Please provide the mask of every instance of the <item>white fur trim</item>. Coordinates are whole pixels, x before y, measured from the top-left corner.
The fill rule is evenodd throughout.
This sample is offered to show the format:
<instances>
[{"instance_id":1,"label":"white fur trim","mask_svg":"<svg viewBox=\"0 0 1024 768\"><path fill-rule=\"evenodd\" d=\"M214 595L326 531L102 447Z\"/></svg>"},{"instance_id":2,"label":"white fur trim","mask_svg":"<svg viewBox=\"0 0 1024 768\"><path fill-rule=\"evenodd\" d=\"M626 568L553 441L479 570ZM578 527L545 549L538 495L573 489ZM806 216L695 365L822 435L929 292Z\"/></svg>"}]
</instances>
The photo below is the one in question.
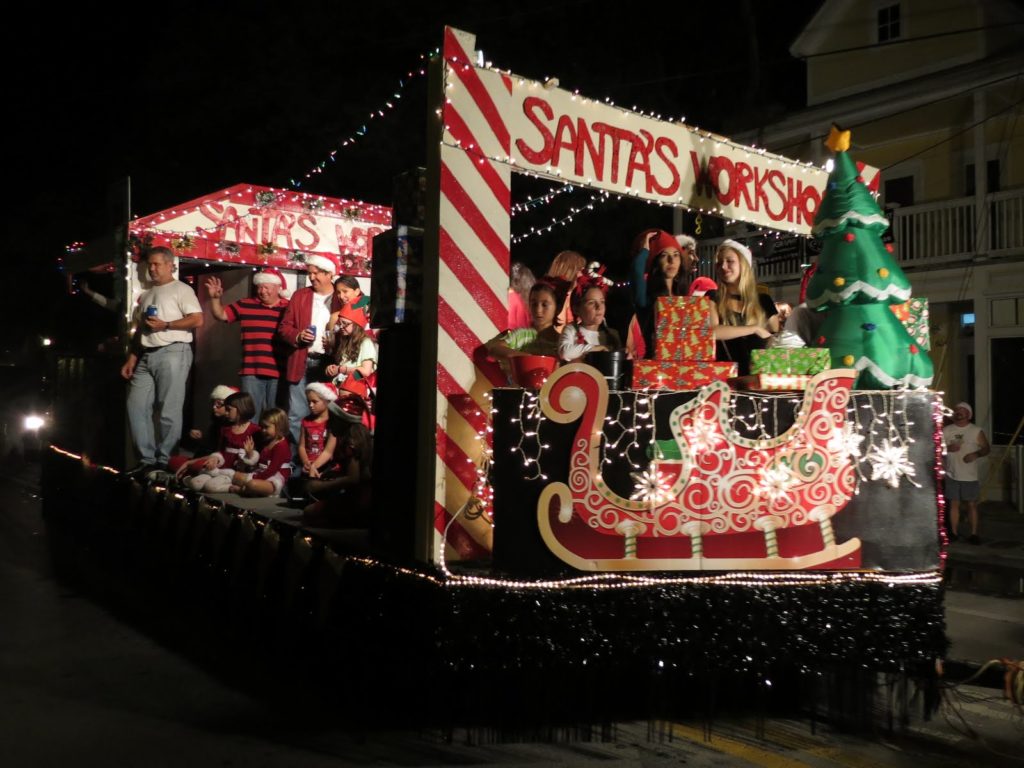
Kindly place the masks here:
<instances>
[{"instance_id":1,"label":"white fur trim","mask_svg":"<svg viewBox=\"0 0 1024 768\"><path fill-rule=\"evenodd\" d=\"M725 248L729 248L740 254L746 259L748 266L752 266L752 254L749 248L736 240L728 239L719 244L719 249Z\"/></svg>"},{"instance_id":2,"label":"white fur trim","mask_svg":"<svg viewBox=\"0 0 1024 768\"><path fill-rule=\"evenodd\" d=\"M881 224L888 228L889 222L883 215L877 214L873 214L869 216L865 216L853 211L843 214L839 219L827 219L815 223L812 228L811 233L816 235L825 230L842 225L848 221L855 221L867 226L871 226L877 224Z\"/></svg>"},{"instance_id":3,"label":"white fur trim","mask_svg":"<svg viewBox=\"0 0 1024 768\"><path fill-rule=\"evenodd\" d=\"M887 386L914 389L924 389L930 387L934 377L920 377L910 373L898 379L893 377L880 368L869 357L863 356L858 359L853 367L859 372L867 370L878 380Z\"/></svg>"},{"instance_id":4,"label":"white fur trim","mask_svg":"<svg viewBox=\"0 0 1024 768\"><path fill-rule=\"evenodd\" d=\"M339 267L337 262L325 256L318 254L309 254L305 260L306 264L320 269L333 275L338 273Z\"/></svg>"},{"instance_id":5,"label":"white fur trim","mask_svg":"<svg viewBox=\"0 0 1024 768\"><path fill-rule=\"evenodd\" d=\"M218 475L210 478L203 490L207 493L220 493L227 492L232 484L232 478L224 475Z\"/></svg>"},{"instance_id":6,"label":"white fur trim","mask_svg":"<svg viewBox=\"0 0 1024 768\"><path fill-rule=\"evenodd\" d=\"M230 395L238 393L239 389L222 384L217 386L211 391L210 398L212 400L226 400Z\"/></svg>"},{"instance_id":7,"label":"white fur trim","mask_svg":"<svg viewBox=\"0 0 1024 768\"><path fill-rule=\"evenodd\" d=\"M339 397L336 388L327 386L322 382L313 382L306 385L305 391L312 391L327 403L334 402Z\"/></svg>"},{"instance_id":8,"label":"white fur trim","mask_svg":"<svg viewBox=\"0 0 1024 768\"><path fill-rule=\"evenodd\" d=\"M885 300L891 297L899 298L901 302L911 298L911 288L901 289L891 284L888 289L881 291L868 284L858 280L846 286L840 292L827 291L814 302L809 298L806 303L809 308L814 309L830 301L842 303L854 293L858 291L862 291L876 300Z\"/></svg>"}]
</instances>

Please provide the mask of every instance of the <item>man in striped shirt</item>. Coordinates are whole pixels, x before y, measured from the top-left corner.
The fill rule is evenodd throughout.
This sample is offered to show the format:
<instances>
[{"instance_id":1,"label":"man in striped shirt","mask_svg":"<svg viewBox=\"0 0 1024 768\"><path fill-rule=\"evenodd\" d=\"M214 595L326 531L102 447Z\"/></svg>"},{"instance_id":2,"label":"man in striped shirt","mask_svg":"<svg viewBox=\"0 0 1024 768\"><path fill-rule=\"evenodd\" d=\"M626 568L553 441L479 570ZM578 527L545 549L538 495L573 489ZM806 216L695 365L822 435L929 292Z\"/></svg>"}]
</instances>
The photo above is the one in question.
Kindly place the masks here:
<instances>
[{"instance_id":1,"label":"man in striped shirt","mask_svg":"<svg viewBox=\"0 0 1024 768\"><path fill-rule=\"evenodd\" d=\"M220 303L224 288L219 278L210 276L206 281L212 315L222 322L241 322L242 366L239 372L241 389L252 396L256 409L257 418L266 409L275 407L278 385L287 352L275 339L277 329L288 302L282 295L286 289L285 277L278 269L268 268L256 274L253 279L257 296L244 298L225 307Z\"/></svg>"}]
</instances>

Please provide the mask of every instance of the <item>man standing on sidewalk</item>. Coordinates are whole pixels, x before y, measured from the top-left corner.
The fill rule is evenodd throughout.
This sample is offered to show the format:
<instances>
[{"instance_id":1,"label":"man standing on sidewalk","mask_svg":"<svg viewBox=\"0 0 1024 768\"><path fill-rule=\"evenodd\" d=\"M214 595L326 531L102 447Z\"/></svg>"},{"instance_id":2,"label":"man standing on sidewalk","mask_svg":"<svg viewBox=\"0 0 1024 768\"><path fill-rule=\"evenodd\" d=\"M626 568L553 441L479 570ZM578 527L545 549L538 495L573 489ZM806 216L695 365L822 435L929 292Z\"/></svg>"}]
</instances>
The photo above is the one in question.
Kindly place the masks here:
<instances>
[{"instance_id":1,"label":"man standing on sidewalk","mask_svg":"<svg viewBox=\"0 0 1024 768\"><path fill-rule=\"evenodd\" d=\"M135 311L136 330L127 360L121 369L121 376L128 381L127 411L132 437L141 462L132 472L165 469L170 453L180 438L187 381L192 362L192 330L203 325L202 309L192 288L174 278L174 253L169 247L157 246L149 250L146 257L147 271L153 287L142 293ZM159 434L154 434L154 406L159 412Z\"/></svg>"},{"instance_id":2,"label":"man standing on sidewalk","mask_svg":"<svg viewBox=\"0 0 1024 768\"><path fill-rule=\"evenodd\" d=\"M945 494L950 509L951 539L955 541L959 537L960 501L967 504L970 529L969 544L979 544L978 529L978 503L980 496L980 486L977 459L989 455L990 447L984 432L971 421L974 412L968 403L960 402L953 408L953 423L943 428L943 437L947 447Z\"/></svg>"}]
</instances>

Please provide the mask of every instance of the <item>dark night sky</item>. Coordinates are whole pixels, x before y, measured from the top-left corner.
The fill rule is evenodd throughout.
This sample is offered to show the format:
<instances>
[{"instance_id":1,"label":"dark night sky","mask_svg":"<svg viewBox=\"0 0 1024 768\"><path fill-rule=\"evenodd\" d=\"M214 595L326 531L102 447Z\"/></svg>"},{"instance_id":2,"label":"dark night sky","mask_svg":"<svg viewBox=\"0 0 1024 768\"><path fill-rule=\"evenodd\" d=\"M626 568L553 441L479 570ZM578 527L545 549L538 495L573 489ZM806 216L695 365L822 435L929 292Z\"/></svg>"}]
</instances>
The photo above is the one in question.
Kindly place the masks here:
<instances>
[{"instance_id":1,"label":"dark night sky","mask_svg":"<svg viewBox=\"0 0 1024 768\"><path fill-rule=\"evenodd\" d=\"M96 18L96 6L59 12L41 7L3 33L8 76L8 194L13 200L12 249L21 273L55 297L62 289L55 262L67 242L90 239L111 225L107 200L109 187L130 174L135 214L145 215L240 181L282 187L325 157L339 139L366 122L367 113L387 99L408 70L419 67L419 56L439 45L444 23L477 33L478 46L494 64L530 78L558 77L562 86L650 111L686 116L689 123L724 133L766 122L783 110L802 107L804 69L786 50L820 4L817 0L782 2L677 3L677 9L658 16L636 14L640 5L608 0L497 0L488 3L442 2L411 9L407 3L218 3L165 5L156 10ZM397 109L374 124L359 145L338 151L338 160L304 190L389 204L393 175L425 162L426 88L422 77L408 85ZM623 229L598 232L581 216L575 232L533 241L521 256L537 259L573 241L603 252L628 248ZM12 299L57 336L67 312L57 307L40 319L36 292L21 291ZM513 202L537 189L517 182ZM648 206L650 217L668 216Z\"/></svg>"}]
</instances>

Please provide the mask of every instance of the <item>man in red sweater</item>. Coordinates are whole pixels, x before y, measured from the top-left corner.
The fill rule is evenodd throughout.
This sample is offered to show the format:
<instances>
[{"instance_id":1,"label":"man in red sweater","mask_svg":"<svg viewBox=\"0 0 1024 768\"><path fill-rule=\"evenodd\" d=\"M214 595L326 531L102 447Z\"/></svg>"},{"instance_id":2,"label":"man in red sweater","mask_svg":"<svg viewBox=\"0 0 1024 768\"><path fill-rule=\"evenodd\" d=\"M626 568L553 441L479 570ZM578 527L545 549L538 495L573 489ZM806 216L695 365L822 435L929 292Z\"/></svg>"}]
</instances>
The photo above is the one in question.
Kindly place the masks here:
<instances>
[{"instance_id":1,"label":"man in red sweater","mask_svg":"<svg viewBox=\"0 0 1024 768\"><path fill-rule=\"evenodd\" d=\"M287 359L285 375L289 388L289 428L294 445L298 442L301 419L308 409L305 390L307 383L326 380L324 369L331 350L324 347L324 334L331 314L334 296L333 278L339 271L338 260L326 255L314 254L307 257L306 264L310 285L295 292L283 315L277 333L279 340L291 349Z\"/></svg>"}]
</instances>

